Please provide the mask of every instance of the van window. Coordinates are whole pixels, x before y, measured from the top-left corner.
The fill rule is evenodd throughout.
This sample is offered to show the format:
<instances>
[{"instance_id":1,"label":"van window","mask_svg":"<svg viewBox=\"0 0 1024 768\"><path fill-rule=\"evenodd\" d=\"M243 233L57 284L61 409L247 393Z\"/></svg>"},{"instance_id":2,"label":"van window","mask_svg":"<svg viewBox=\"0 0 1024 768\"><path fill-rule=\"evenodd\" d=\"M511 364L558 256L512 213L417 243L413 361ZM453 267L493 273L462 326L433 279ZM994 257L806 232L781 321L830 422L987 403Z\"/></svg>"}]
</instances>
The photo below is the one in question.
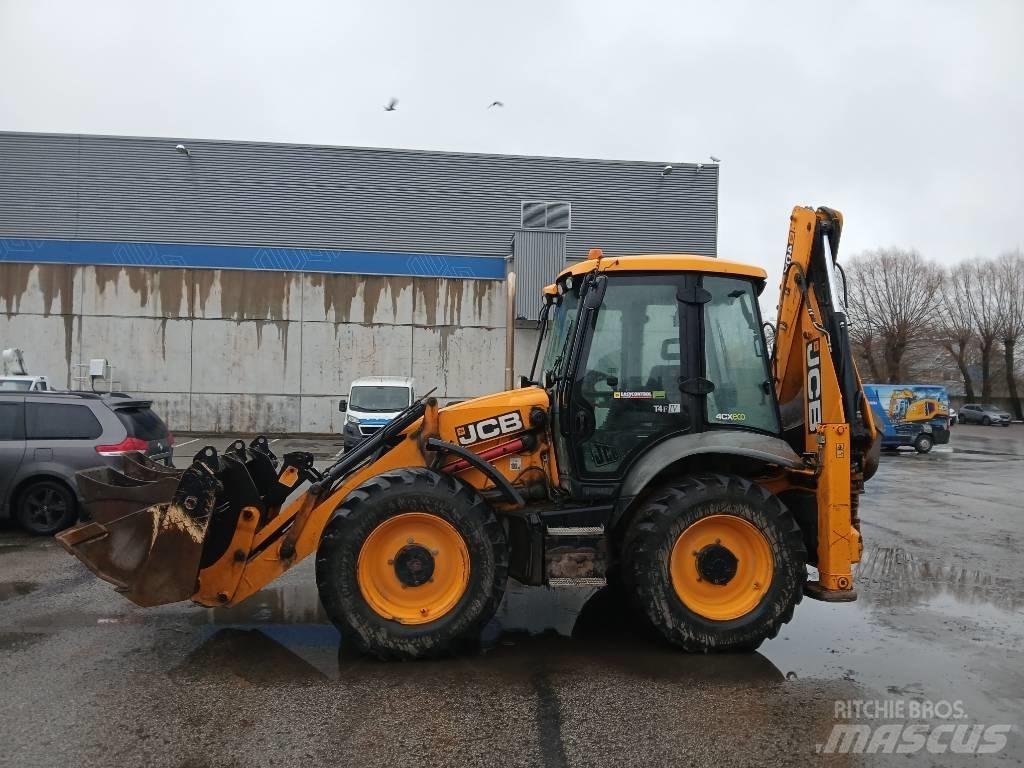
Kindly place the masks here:
<instances>
[{"instance_id":1,"label":"van window","mask_svg":"<svg viewBox=\"0 0 1024 768\"><path fill-rule=\"evenodd\" d=\"M89 440L98 438L102 433L102 427L89 407L80 405L45 403L27 403L26 408L26 434L28 440L73 440L78 439Z\"/></svg>"},{"instance_id":2,"label":"van window","mask_svg":"<svg viewBox=\"0 0 1024 768\"><path fill-rule=\"evenodd\" d=\"M18 403L0 403L0 441L19 441L24 439L24 432L22 422L23 405L19 401Z\"/></svg>"},{"instance_id":3,"label":"van window","mask_svg":"<svg viewBox=\"0 0 1024 768\"><path fill-rule=\"evenodd\" d=\"M379 386L357 386L352 388L349 407L358 411L377 412L390 412L403 410L410 405L410 389L405 387L381 385Z\"/></svg>"},{"instance_id":4,"label":"van window","mask_svg":"<svg viewBox=\"0 0 1024 768\"><path fill-rule=\"evenodd\" d=\"M129 437L134 437L148 442L166 439L168 432L168 428L161 418L150 408L145 407L137 408L118 408L114 412L126 429Z\"/></svg>"}]
</instances>

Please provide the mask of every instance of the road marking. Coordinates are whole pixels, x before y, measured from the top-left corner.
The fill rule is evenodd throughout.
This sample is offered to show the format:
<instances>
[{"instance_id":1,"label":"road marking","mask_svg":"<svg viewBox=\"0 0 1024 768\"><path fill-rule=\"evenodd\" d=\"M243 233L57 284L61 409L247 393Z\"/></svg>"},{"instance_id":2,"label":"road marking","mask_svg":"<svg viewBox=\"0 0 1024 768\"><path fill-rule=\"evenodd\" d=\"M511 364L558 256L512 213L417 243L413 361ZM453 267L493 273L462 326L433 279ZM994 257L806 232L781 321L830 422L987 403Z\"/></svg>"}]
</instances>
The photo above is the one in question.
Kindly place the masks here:
<instances>
[{"instance_id":1,"label":"road marking","mask_svg":"<svg viewBox=\"0 0 1024 768\"><path fill-rule=\"evenodd\" d=\"M197 442L200 438L194 438L196 439L189 440L182 443L175 443L173 447L178 448L183 447L192 443Z\"/></svg>"},{"instance_id":2,"label":"road marking","mask_svg":"<svg viewBox=\"0 0 1024 768\"><path fill-rule=\"evenodd\" d=\"M280 439L278 438L276 438L269 441L271 444L276 442Z\"/></svg>"}]
</instances>

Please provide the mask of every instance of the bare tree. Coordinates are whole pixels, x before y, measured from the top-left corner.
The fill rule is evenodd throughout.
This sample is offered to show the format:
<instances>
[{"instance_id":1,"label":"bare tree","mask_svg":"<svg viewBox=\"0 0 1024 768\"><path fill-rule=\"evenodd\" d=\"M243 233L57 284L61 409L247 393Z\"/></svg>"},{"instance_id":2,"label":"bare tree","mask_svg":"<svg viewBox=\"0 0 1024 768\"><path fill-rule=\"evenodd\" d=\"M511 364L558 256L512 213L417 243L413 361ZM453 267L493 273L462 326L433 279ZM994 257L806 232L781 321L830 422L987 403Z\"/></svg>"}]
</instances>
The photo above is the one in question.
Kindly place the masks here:
<instances>
[{"instance_id":1,"label":"bare tree","mask_svg":"<svg viewBox=\"0 0 1024 768\"><path fill-rule=\"evenodd\" d=\"M982 399L988 401L992 395L992 354L997 340L1000 336L1003 322L1002 302L1000 296L1002 288L998 266L995 261L988 259L977 259L964 263L962 275L965 282L964 298L971 318L978 343L982 373Z\"/></svg>"},{"instance_id":2,"label":"bare tree","mask_svg":"<svg viewBox=\"0 0 1024 768\"><path fill-rule=\"evenodd\" d=\"M967 268L962 264L953 268L943 281L937 328L941 344L955 362L963 379L967 401L973 401L975 397L974 383L969 370L969 351L975 336L974 325L966 295L970 281Z\"/></svg>"},{"instance_id":3,"label":"bare tree","mask_svg":"<svg viewBox=\"0 0 1024 768\"><path fill-rule=\"evenodd\" d=\"M930 335L936 312L942 280L942 270L916 252L892 248L864 253L850 260L846 268L851 319L851 336L866 359L874 377L893 383L901 382L906 373L903 368L904 355L911 344Z\"/></svg>"},{"instance_id":4,"label":"bare tree","mask_svg":"<svg viewBox=\"0 0 1024 768\"><path fill-rule=\"evenodd\" d=\"M1024 256L1019 250L1002 255L996 262L1000 288L999 293L1002 321L1000 325L1000 340L1003 347L1007 388L1015 414L1018 419L1024 418L1024 414L1016 385L1016 364L1015 353L1017 345L1024 337Z\"/></svg>"}]
</instances>

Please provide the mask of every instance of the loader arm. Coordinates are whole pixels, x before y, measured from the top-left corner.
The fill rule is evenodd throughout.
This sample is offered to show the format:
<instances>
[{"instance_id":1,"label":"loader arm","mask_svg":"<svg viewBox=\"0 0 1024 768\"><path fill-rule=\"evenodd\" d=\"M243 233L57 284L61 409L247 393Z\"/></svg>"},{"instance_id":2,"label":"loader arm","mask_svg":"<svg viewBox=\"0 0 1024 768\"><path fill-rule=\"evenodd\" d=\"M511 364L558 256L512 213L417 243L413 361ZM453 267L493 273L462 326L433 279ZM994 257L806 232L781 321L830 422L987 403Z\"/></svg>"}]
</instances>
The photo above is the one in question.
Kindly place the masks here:
<instances>
[{"instance_id":1,"label":"loader arm","mask_svg":"<svg viewBox=\"0 0 1024 768\"><path fill-rule=\"evenodd\" d=\"M791 215L784 272L781 283L773 361L774 382L782 416L784 436L796 452L804 454L815 476L813 487L818 509L818 583L809 585L811 595L828 600L847 600L855 598L851 564L859 561L862 548L857 511L863 482L873 474L878 464L879 438L863 389L851 347L845 301L845 283L840 282L836 257L842 229L842 214L831 209L795 207Z\"/></svg>"}]
</instances>

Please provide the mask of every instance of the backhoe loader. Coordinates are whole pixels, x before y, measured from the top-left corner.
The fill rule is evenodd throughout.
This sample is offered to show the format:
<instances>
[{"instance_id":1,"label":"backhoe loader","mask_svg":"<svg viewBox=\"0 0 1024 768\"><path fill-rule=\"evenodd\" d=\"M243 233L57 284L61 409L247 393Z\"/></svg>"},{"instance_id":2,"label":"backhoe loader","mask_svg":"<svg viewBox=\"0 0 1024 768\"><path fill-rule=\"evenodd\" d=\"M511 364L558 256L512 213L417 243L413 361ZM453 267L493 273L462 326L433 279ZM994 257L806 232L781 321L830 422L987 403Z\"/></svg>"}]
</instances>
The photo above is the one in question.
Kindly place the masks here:
<instances>
[{"instance_id":1,"label":"backhoe loader","mask_svg":"<svg viewBox=\"0 0 1024 768\"><path fill-rule=\"evenodd\" d=\"M219 452L207 446L183 472L173 473L127 458L123 473L109 468L83 473L87 520L57 537L68 550L137 605L150 606L190 599L202 606L234 605L252 595L312 554L322 604L347 643L382 658L436 657L471 644L499 606L509 577L529 586L567 587L614 582L629 593L637 609L668 641L690 652L750 649L778 633L804 595L827 601L855 600L852 566L862 556L857 500L878 463L878 437L851 352L840 272L835 261L843 220L836 210L796 207L792 213L772 348L767 345L758 302L767 274L759 267L693 255L605 256L599 251L565 269L545 291L534 371L516 388L441 408L432 396L420 399L325 470L317 470L310 453L288 453L278 460L263 437Z\"/></svg>"}]
</instances>

